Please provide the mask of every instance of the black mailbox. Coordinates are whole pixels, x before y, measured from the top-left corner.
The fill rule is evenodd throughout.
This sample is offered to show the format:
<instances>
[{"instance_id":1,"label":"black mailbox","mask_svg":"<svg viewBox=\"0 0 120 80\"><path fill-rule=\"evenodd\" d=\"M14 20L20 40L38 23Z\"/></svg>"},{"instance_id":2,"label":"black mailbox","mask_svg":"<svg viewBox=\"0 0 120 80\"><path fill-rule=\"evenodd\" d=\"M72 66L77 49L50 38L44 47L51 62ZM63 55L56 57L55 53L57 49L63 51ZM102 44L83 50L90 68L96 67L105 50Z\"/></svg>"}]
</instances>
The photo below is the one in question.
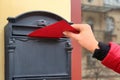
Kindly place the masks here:
<instances>
[{"instance_id":1,"label":"black mailbox","mask_svg":"<svg viewBox=\"0 0 120 80\"><path fill-rule=\"evenodd\" d=\"M5 28L5 80L71 80L71 72L70 68L71 64L70 65L71 57L71 48L70 41L69 39L65 37L58 39L32 38L28 37L27 35L31 32L37 29L54 23L61 20L66 20L57 15L49 12L41 11L35 11L33 12L29 12L16 17L17 18L8 18L8 23Z\"/></svg>"}]
</instances>

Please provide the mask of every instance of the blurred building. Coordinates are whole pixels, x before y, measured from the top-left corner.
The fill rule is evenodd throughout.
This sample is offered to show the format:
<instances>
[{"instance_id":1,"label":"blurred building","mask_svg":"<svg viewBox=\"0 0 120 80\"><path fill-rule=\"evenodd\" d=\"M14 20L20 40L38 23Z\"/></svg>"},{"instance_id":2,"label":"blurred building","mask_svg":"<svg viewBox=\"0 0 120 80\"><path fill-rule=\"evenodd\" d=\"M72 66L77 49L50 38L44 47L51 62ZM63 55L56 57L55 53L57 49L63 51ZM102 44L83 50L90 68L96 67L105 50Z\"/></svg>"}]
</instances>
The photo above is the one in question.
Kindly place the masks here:
<instances>
[{"instance_id":1,"label":"blurred building","mask_svg":"<svg viewBox=\"0 0 120 80\"><path fill-rule=\"evenodd\" d=\"M120 0L82 0L82 23L87 23L92 26L91 27L95 35L97 40L100 41L107 43L107 42L112 41L113 41L119 44L120 42L120 35L119 37L120 29L120 15L119 17L120 11ZM89 52L85 50L83 50L83 63L82 61L83 67L82 65L83 73L83 80L119 80L120 78L119 74L115 73L115 72L110 70L110 69L105 68L100 62L92 58L92 55L88 54Z\"/></svg>"}]
</instances>

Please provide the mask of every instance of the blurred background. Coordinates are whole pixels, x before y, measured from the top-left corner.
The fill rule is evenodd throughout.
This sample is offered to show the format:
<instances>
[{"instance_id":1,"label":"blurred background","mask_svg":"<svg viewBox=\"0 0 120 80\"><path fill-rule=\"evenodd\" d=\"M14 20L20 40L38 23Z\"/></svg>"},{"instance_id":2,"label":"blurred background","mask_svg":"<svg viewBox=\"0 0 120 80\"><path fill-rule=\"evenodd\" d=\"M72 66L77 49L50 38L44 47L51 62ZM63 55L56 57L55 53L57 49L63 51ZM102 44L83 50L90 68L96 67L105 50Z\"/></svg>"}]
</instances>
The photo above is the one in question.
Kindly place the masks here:
<instances>
[{"instance_id":1,"label":"blurred background","mask_svg":"<svg viewBox=\"0 0 120 80\"><path fill-rule=\"evenodd\" d=\"M82 23L86 23L90 25L91 25L91 27L97 40L102 42L107 43L111 41L115 42L119 44L120 44L120 35L119 37L120 29L120 0L81 0L82 3L81 4L82 15L80 15L82 19ZM4 27L7 23L7 17L14 17L18 15L29 11L44 10L52 12L59 15L63 17L69 21L72 21L70 20L71 12L70 14L71 8L70 0L30 0L0 0L0 37L0 64L0 80L4 80L4 37L3 39L4 33ZM92 58L92 54L87 54L90 53L90 52L84 49L82 49L82 80L120 80L120 74L118 74L115 72L103 66L100 61L96 61L98 60ZM75 5L79 8L81 7L79 6ZM79 12L81 11L76 11ZM80 62L79 60L78 63ZM62 7L61 5L62 3ZM77 50L76 52L78 52Z\"/></svg>"},{"instance_id":2,"label":"blurred background","mask_svg":"<svg viewBox=\"0 0 120 80\"><path fill-rule=\"evenodd\" d=\"M104 42L105 43L109 43L107 42L113 41L119 44L120 44L120 34L119 36L120 32L120 0L82 0L82 23L87 23L92 26L91 27L97 40L100 41ZM84 49L82 49L82 80L120 80L120 75L111 70L107 68L102 65L101 65L100 61L98 61L95 59L93 59L91 54L87 54L89 53L90 53L90 52Z\"/></svg>"}]
</instances>

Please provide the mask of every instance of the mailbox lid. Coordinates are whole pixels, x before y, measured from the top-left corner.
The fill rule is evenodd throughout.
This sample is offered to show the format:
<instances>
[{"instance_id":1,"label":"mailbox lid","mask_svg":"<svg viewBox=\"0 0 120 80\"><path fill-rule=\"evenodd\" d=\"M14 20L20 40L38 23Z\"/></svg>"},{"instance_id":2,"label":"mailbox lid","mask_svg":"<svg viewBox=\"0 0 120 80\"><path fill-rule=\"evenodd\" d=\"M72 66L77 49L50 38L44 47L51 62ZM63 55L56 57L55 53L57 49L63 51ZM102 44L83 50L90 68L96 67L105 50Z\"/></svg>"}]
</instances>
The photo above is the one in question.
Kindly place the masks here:
<instances>
[{"instance_id":1,"label":"mailbox lid","mask_svg":"<svg viewBox=\"0 0 120 80\"><path fill-rule=\"evenodd\" d=\"M10 34L13 36L26 36L32 32L40 28L53 24L59 21L63 20L67 22L65 19L55 14L49 12L43 11L32 11L34 12L29 12L18 16L15 18L13 18L9 17L8 20L9 23L8 24L6 27L8 28L5 28L9 30L7 31L11 30ZM9 29L8 27L9 25Z\"/></svg>"}]
</instances>

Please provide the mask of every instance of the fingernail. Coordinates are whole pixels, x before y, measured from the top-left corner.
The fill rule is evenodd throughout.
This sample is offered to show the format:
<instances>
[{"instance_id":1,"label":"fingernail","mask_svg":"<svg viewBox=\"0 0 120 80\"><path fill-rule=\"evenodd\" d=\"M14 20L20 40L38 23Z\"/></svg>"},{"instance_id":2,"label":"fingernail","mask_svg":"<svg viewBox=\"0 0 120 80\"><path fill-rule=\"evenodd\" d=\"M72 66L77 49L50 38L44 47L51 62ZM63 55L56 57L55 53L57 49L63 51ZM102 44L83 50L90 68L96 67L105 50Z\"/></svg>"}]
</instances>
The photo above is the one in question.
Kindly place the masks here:
<instances>
[{"instance_id":1,"label":"fingernail","mask_svg":"<svg viewBox=\"0 0 120 80\"><path fill-rule=\"evenodd\" d=\"M64 32L62 33L65 35L68 33Z\"/></svg>"}]
</instances>

